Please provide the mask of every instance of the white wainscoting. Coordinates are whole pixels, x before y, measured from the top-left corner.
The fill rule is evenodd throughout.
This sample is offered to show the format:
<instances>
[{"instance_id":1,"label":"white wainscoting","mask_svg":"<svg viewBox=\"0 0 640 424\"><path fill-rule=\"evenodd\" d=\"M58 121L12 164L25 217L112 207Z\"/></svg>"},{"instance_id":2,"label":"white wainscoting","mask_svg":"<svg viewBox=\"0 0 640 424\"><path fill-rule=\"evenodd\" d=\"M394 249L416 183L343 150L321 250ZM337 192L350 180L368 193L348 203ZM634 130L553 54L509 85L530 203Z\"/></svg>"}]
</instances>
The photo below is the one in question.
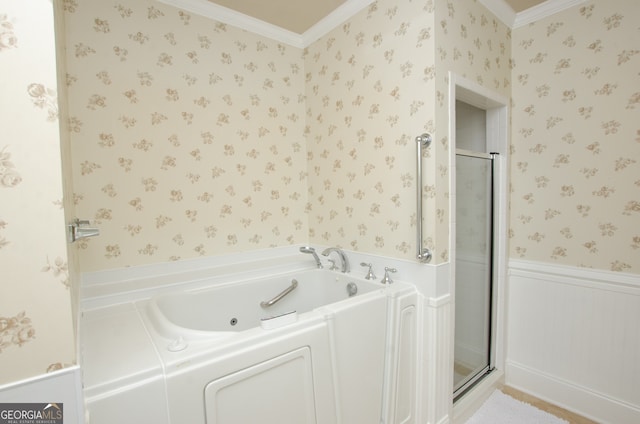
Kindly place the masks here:
<instances>
[{"instance_id":1,"label":"white wainscoting","mask_svg":"<svg viewBox=\"0 0 640 424\"><path fill-rule=\"evenodd\" d=\"M0 403L59 403L63 404L64 424L85 424L84 403L82 393L81 372L79 366L72 366L60 370L40 375L27 379L0 386Z\"/></svg>"},{"instance_id":2,"label":"white wainscoting","mask_svg":"<svg viewBox=\"0 0 640 424\"><path fill-rule=\"evenodd\" d=\"M527 392L602 423L622 424L640 422L640 276L636 275L526 261L512 260L509 264L509 276L507 290L507 345L506 384Z\"/></svg>"},{"instance_id":3,"label":"white wainscoting","mask_svg":"<svg viewBox=\"0 0 640 424\"><path fill-rule=\"evenodd\" d=\"M422 308L422 321L419 326L419 332L422 338L422 345L419 351L419 404L418 423L435 424L445 424L451 422L452 403L453 359L452 353L453 335L451 318L452 304L450 295L445 295L438 298L424 298Z\"/></svg>"}]
</instances>

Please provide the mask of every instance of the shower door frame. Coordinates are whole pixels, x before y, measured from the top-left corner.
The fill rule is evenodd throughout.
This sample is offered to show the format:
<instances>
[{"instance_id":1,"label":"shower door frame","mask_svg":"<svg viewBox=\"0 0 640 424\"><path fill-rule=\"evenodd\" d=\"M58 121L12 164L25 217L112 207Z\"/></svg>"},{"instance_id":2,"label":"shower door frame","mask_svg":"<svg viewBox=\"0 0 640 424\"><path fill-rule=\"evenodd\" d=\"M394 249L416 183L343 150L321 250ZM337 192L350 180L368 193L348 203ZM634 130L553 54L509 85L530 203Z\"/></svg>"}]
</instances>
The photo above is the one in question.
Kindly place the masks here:
<instances>
[{"instance_id":1,"label":"shower door frame","mask_svg":"<svg viewBox=\"0 0 640 424\"><path fill-rule=\"evenodd\" d=\"M508 244L508 201L509 127L509 99L475 82L453 72L449 72L449 124L448 133L450 142L449 151L450 211L449 215L450 223L449 241L450 251L449 283L452 298L455 299L455 261L457 254L455 246L456 234L455 218L456 198L456 115L455 102L459 100L486 111L486 151L499 153L494 160L495 181L494 186L495 199L493 203L494 210L493 283L493 325L492 330L495 345L493 362L495 369L488 377L479 382L475 387L456 400L456 411L453 411L453 367L450 373L451 413L452 418L463 413L466 406L478 401L487 393L504 382L505 356L505 291L507 276ZM453 366L454 345L455 341L452 334L450 341L451 368ZM451 309L452 333L455 326L455 300Z\"/></svg>"},{"instance_id":2,"label":"shower door frame","mask_svg":"<svg viewBox=\"0 0 640 424\"><path fill-rule=\"evenodd\" d=\"M478 152L462 149L456 149L455 156L461 156L479 159L489 161L489 185L488 192L489 196L488 217L488 249L489 253L488 274L488 296L489 300L488 305L488 316L483 317L489 321L484 324L487 325L488 348L486 353L487 357L487 364L482 368L470 376L465 377L466 382L457 389L453 390L454 401L461 396L472 387L487 374L495 369L496 349L496 341L495 337L496 325L496 300L494 294L495 243L496 233L495 235L496 222L494 214L496 209L495 204L496 199L495 186L496 170L495 172L496 159L499 154L494 152L490 153ZM454 364L455 362L455 323L454 325ZM454 263L451 265L455 268L458 264Z\"/></svg>"}]
</instances>

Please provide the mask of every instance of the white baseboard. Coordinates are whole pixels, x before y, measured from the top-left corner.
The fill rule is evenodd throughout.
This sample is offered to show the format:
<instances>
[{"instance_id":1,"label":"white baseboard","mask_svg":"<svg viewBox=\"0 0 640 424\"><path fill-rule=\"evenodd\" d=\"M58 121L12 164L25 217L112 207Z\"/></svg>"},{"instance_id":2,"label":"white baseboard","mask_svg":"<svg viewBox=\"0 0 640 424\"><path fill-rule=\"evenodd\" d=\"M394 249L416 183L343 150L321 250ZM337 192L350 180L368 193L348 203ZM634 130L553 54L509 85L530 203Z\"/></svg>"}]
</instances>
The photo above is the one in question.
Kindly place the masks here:
<instances>
[{"instance_id":1,"label":"white baseboard","mask_svg":"<svg viewBox=\"0 0 640 424\"><path fill-rule=\"evenodd\" d=\"M634 424L640 422L640 408L609 397L544 373L513 362L507 361L506 368L506 385L524 392L578 414L602 424Z\"/></svg>"}]
</instances>

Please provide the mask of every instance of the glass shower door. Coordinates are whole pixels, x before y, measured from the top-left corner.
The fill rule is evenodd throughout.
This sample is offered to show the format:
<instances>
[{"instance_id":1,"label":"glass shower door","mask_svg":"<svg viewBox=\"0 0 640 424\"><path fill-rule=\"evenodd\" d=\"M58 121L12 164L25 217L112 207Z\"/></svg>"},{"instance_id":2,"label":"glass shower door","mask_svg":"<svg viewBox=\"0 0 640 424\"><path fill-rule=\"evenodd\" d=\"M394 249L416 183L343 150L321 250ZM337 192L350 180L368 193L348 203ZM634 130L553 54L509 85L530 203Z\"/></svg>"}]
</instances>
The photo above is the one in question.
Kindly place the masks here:
<instances>
[{"instance_id":1,"label":"glass shower door","mask_svg":"<svg viewBox=\"0 0 640 424\"><path fill-rule=\"evenodd\" d=\"M492 155L465 151L458 149L456 157L456 216L455 307L454 378L454 399L481 378L491 369L492 357L491 329L492 325L492 272L493 194Z\"/></svg>"}]
</instances>

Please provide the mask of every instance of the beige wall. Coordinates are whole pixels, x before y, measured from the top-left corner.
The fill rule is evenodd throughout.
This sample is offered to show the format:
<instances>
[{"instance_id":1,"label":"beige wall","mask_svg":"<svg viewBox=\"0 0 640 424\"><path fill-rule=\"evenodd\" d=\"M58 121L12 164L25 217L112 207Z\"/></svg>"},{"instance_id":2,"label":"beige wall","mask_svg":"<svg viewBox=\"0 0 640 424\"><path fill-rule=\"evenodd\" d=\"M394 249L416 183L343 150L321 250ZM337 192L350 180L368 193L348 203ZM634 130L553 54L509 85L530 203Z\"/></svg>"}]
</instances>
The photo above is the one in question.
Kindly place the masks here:
<instances>
[{"instance_id":1,"label":"beige wall","mask_svg":"<svg viewBox=\"0 0 640 424\"><path fill-rule=\"evenodd\" d=\"M640 34L638 30L640 3L633 1L616 0L609 2L589 2L513 31L513 119L512 144L511 257L606 270L640 273L640 103Z\"/></svg>"},{"instance_id":2,"label":"beige wall","mask_svg":"<svg viewBox=\"0 0 640 424\"><path fill-rule=\"evenodd\" d=\"M304 66L301 50L152 1L129 2L93 0L67 3L67 74L76 209L78 217L91 220L101 230L101 236L77 243L83 272L279 246L308 240L306 165L304 130Z\"/></svg>"},{"instance_id":3,"label":"beige wall","mask_svg":"<svg viewBox=\"0 0 640 424\"><path fill-rule=\"evenodd\" d=\"M313 242L338 245L351 249L410 259L415 256L415 137L434 126L433 82L428 70L433 67L433 7L427 7L422 3L403 3L403 8L391 1L378 1L309 47L306 55L305 68L307 75L307 124L308 130L310 205L309 223ZM431 239L427 242L433 249L435 240Z\"/></svg>"},{"instance_id":4,"label":"beige wall","mask_svg":"<svg viewBox=\"0 0 640 424\"><path fill-rule=\"evenodd\" d=\"M425 131L436 132L435 108L447 108L446 90L436 93L436 80L445 85L449 62L463 74L477 63L493 64L468 76L491 88L496 80L502 88L509 51L504 47L506 30L478 4L457 12L452 4L376 2L303 51L153 2L141 1L127 4L98 1L67 4L68 75L77 216L95 221L102 236L78 243L83 272L312 241L408 259L415 256L415 136ZM448 249L448 143L445 129L436 134L438 147L427 153L425 184L425 244L436 251L435 263L446 261ZM452 43L441 43L436 51L434 37L438 31ZM436 70L436 54L440 55L443 70ZM436 25L436 8L444 10Z\"/></svg>"},{"instance_id":5,"label":"beige wall","mask_svg":"<svg viewBox=\"0 0 640 424\"><path fill-rule=\"evenodd\" d=\"M454 2L436 1L403 3L402 7L391 1L378 1L310 47L306 56L309 137L311 204L310 223L313 239L323 243L336 243L347 248L412 260L415 256L415 137L425 131L432 133L434 142L426 151L424 165L425 243L434 253L433 263L447 262L449 252L449 205L448 70L507 96L510 88L510 31L479 3L473 2L463 5Z\"/></svg>"},{"instance_id":6,"label":"beige wall","mask_svg":"<svg viewBox=\"0 0 640 424\"><path fill-rule=\"evenodd\" d=\"M511 82L510 62L511 52L511 30L477 1L458 2L442 0L436 0L436 28L435 37L437 41L436 66L436 135L437 163L432 165L436 174L435 192L438 239L441 246L448 246L450 214L455 212L449 211L449 151L451 141L448 136L450 104L457 99L449 99L449 71L481 86L506 99L510 98ZM445 262L449 260L449 249L440 253L441 261Z\"/></svg>"},{"instance_id":7,"label":"beige wall","mask_svg":"<svg viewBox=\"0 0 640 424\"><path fill-rule=\"evenodd\" d=\"M60 141L58 119L56 68L52 3L45 0L22 2L0 0L0 66L3 82L2 94L0 98L0 126L2 130L0 145L0 274L0 385L65 367L75 362L75 349L70 300L70 283L67 261L60 154Z\"/></svg>"}]
</instances>

